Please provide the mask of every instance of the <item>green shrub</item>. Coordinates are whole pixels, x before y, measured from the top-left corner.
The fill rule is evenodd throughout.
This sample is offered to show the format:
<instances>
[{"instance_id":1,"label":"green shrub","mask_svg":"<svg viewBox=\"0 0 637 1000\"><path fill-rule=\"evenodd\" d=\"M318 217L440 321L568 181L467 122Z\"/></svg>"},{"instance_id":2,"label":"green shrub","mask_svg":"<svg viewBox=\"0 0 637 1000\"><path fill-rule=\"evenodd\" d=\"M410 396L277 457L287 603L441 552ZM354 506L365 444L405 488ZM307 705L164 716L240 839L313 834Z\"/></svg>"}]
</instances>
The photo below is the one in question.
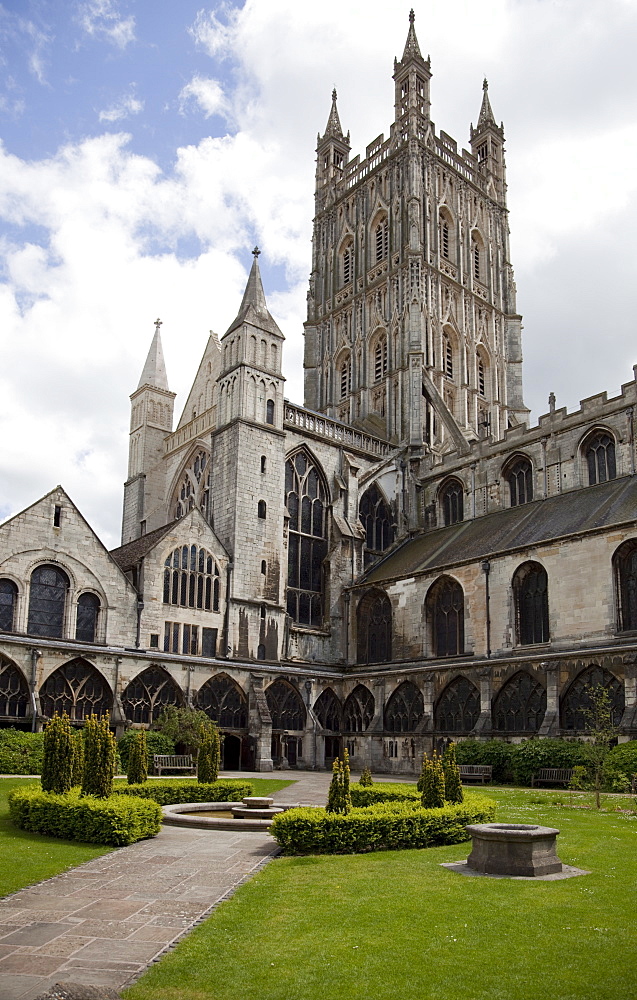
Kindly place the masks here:
<instances>
[{"instance_id":1,"label":"green shrub","mask_svg":"<svg viewBox=\"0 0 637 1000\"><path fill-rule=\"evenodd\" d=\"M331 813L346 814L352 807L350 788L350 774L348 749L343 750L343 759L336 758L333 762L333 773L328 792L326 810Z\"/></svg>"},{"instance_id":2,"label":"green shrub","mask_svg":"<svg viewBox=\"0 0 637 1000\"><path fill-rule=\"evenodd\" d=\"M604 765L604 785L613 791L629 791L633 775L637 775L637 740L631 740L612 748L607 755Z\"/></svg>"},{"instance_id":3,"label":"green shrub","mask_svg":"<svg viewBox=\"0 0 637 1000\"><path fill-rule=\"evenodd\" d=\"M113 789L114 795L130 795L155 800L160 806L186 802L240 801L244 798L253 794L253 787L250 782L237 780L224 779L211 784L165 779L159 779L138 785L116 784Z\"/></svg>"},{"instance_id":4,"label":"green shrub","mask_svg":"<svg viewBox=\"0 0 637 1000\"><path fill-rule=\"evenodd\" d=\"M370 787L373 783L373 779L371 771L369 767L365 767L361 774L359 781L359 784L364 787Z\"/></svg>"},{"instance_id":5,"label":"green shrub","mask_svg":"<svg viewBox=\"0 0 637 1000\"><path fill-rule=\"evenodd\" d=\"M148 773L148 754L146 742L146 732L143 730L138 730L130 746L129 752L127 772L127 780L129 784L142 784L147 781Z\"/></svg>"},{"instance_id":6,"label":"green shrub","mask_svg":"<svg viewBox=\"0 0 637 1000\"><path fill-rule=\"evenodd\" d=\"M72 736L71 753L72 757L71 764L71 782L72 786L81 786L83 780L84 764L84 734L83 730L74 730Z\"/></svg>"},{"instance_id":7,"label":"green shrub","mask_svg":"<svg viewBox=\"0 0 637 1000\"><path fill-rule=\"evenodd\" d=\"M210 723L202 738L197 759L197 777L199 783L207 784L214 783L218 778L221 756L221 744L219 731L215 723Z\"/></svg>"},{"instance_id":8,"label":"green shrub","mask_svg":"<svg viewBox=\"0 0 637 1000\"><path fill-rule=\"evenodd\" d=\"M429 809L442 807L445 802L445 782L444 773L439 755L434 749L431 759L423 754L421 774L418 785L421 789L421 803L423 807Z\"/></svg>"},{"instance_id":9,"label":"green shrub","mask_svg":"<svg viewBox=\"0 0 637 1000\"><path fill-rule=\"evenodd\" d=\"M420 802L421 795L416 786L404 784L386 782L373 784L372 786L364 786L360 783L354 783L350 789L351 799L353 807L362 807L384 802L396 802L403 801Z\"/></svg>"},{"instance_id":10,"label":"green shrub","mask_svg":"<svg viewBox=\"0 0 637 1000\"><path fill-rule=\"evenodd\" d=\"M72 782L72 730L68 716L64 713L60 718L56 712L44 729L44 749L41 782L43 791L55 794L64 794L70 790Z\"/></svg>"},{"instance_id":11,"label":"green shrub","mask_svg":"<svg viewBox=\"0 0 637 1000\"><path fill-rule=\"evenodd\" d=\"M107 798L111 796L116 763L116 742L110 730L108 716L99 717L92 713L85 721L84 734L85 738L84 753L84 767L82 785L82 794L99 798Z\"/></svg>"},{"instance_id":12,"label":"green shrub","mask_svg":"<svg viewBox=\"0 0 637 1000\"><path fill-rule=\"evenodd\" d=\"M11 729L0 729L0 773L7 774L40 775L42 770L44 749L43 747L44 734L27 732Z\"/></svg>"},{"instance_id":13,"label":"green shrub","mask_svg":"<svg viewBox=\"0 0 637 1000\"><path fill-rule=\"evenodd\" d=\"M511 760L513 772L516 783L530 786L532 777L539 769L548 767L565 768L573 768L587 765L586 752L586 745L584 741L552 738L522 740L522 742L514 746Z\"/></svg>"},{"instance_id":14,"label":"green shrub","mask_svg":"<svg viewBox=\"0 0 637 1000\"><path fill-rule=\"evenodd\" d=\"M175 750L174 741L164 734L150 730L146 731L147 761L148 773L152 773L152 759L154 755L164 754L174 754ZM123 773L127 773L130 748L134 741L139 730L129 729L118 741L117 746L121 761L121 766Z\"/></svg>"},{"instance_id":15,"label":"green shrub","mask_svg":"<svg viewBox=\"0 0 637 1000\"><path fill-rule=\"evenodd\" d=\"M478 765L490 765L493 769L492 775L494 781L503 782L512 781L514 776L511 759L515 751L515 746L502 740L495 739L486 741L464 740L458 743L456 749L457 764Z\"/></svg>"},{"instance_id":16,"label":"green shrub","mask_svg":"<svg viewBox=\"0 0 637 1000\"><path fill-rule=\"evenodd\" d=\"M69 840L124 846L156 835L161 827L161 809L155 802L142 800L132 796L113 796L107 799L80 795L79 789L75 788L63 795L52 794L44 792L36 786L24 786L13 789L9 794L10 818L20 829Z\"/></svg>"},{"instance_id":17,"label":"green shrub","mask_svg":"<svg viewBox=\"0 0 637 1000\"><path fill-rule=\"evenodd\" d=\"M451 803L462 803L464 796L459 771L456 758L456 743L450 742L445 749L442 760L442 764L444 773L445 791L445 800Z\"/></svg>"},{"instance_id":18,"label":"green shrub","mask_svg":"<svg viewBox=\"0 0 637 1000\"><path fill-rule=\"evenodd\" d=\"M435 809L425 809L415 802L384 803L369 807L352 809L348 814L327 813L324 809L309 807L292 809L277 815L274 819L270 831L281 847L290 854L329 853L339 854L367 852L371 850L421 848L437 845L458 843L470 839L465 828L468 823L490 822L495 818L496 803L486 797L471 795L463 804L449 805Z\"/></svg>"}]
</instances>

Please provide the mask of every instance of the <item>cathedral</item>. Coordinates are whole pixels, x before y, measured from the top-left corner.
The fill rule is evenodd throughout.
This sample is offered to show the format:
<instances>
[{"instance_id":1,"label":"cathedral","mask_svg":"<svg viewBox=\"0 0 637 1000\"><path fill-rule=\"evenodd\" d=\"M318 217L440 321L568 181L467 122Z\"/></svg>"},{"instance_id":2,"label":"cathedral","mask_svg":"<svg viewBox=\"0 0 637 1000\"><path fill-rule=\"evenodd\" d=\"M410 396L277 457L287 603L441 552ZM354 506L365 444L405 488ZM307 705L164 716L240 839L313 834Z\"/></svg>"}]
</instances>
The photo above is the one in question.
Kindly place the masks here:
<instances>
[{"instance_id":1,"label":"cathedral","mask_svg":"<svg viewBox=\"0 0 637 1000\"><path fill-rule=\"evenodd\" d=\"M225 769L326 768L346 745L355 768L410 774L418 771L421 754L447 739L570 736L583 732L591 683L607 688L622 740L637 737L637 575L636 372L615 398L599 393L570 413L553 402L533 427L523 398L521 324L510 257L503 126L494 118L486 82L467 151L434 125L430 115L431 62L421 54L412 12L402 58L394 61L395 114L391 128L354 157L339 117L336 91L317 149L312 260L304 338L304 406L286 401L282 371L284 337L268 308L260 275L257 249L237 317L221 338L211 334L177 426L158 322L131 406L129 464L124 490L121 546L109 552L60 486L0 526L0 725L35 729L64 709L79 724L90 712L109 713L115 731L149 726L166 705L194 705L220 724Z\"/></svg>"}]
</instances>

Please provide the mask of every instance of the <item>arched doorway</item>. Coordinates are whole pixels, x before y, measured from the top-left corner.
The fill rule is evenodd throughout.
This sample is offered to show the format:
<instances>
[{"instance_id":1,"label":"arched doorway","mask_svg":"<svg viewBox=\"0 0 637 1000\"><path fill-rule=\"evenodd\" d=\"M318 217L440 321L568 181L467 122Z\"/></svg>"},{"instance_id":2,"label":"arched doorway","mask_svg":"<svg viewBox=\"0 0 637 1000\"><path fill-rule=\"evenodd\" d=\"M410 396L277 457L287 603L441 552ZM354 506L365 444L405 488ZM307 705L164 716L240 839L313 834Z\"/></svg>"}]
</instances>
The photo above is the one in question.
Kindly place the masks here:
<instances>
[{"instance_id":1,"label":"arched doorway","mask_svg":"<svg viewBox=\"0 0 637 1000\"><path fill-rule=\"evenodd\" d=\"M242 740L238 735L228 733L224 735L222 745L222 768L225 770L235 771L241 769L241 762Z\"/></svg>"}]
</instances>

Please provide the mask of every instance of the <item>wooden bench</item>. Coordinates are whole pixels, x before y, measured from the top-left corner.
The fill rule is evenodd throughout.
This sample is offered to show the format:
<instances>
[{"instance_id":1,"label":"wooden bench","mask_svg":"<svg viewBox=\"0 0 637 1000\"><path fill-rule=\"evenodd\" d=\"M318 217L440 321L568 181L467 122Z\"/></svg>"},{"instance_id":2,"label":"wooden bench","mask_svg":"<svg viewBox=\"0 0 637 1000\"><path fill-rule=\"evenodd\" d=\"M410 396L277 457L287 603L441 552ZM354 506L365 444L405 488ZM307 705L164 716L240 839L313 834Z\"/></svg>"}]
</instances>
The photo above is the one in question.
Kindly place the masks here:
<instances>
[{"instance_id":1,"label":"wooden bench","mask_svg":"<svg viewBox=\"0 0 637 1000\"><path fill-rule=\"evenodd\" d=\"M196 770L192 755L153 755L153 764L155 772L160 776L164 770L186 771L194 774Z\"/></svg>"},{"instance_id":2,"label":"wooden bench","mask_svg":"<svg viewBox=\"0 0 637 1000\"><path fill-rule=\"evenodd\" d=\"M491 782L492 776L492 765L459 765L459 771L461 782L474 781L478 781L483 784L487 781Z\"/></svg>"},{"instance_id":3,"label":"wooden bench","mask_svg":"<svg viewBox=\"0 0 637 1000\"><path fill-rule=\"evenodd\" d=\"M538 784L543 783L568 785L571 782L573 774L573 769L563 768L541 768L531 779L531 786L534 787Z\"/></svg>"}]
</instances>

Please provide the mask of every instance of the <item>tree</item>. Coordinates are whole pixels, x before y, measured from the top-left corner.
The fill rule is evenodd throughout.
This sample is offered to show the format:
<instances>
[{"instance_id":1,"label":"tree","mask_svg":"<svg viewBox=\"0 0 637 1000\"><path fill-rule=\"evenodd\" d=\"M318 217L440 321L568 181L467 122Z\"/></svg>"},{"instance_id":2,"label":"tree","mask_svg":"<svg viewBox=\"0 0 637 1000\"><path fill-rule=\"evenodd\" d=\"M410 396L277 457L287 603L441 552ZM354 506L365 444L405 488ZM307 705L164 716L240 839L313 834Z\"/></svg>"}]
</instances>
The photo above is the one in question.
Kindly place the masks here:
<instances>
[{"instance_id":1,"label":"tree","mask_svg":"<svg viewBox=\"0 0 637 1000\"><path fill-rule=\"evenodd\" d=\"M73 736L69 718L65 713L60 717L56 712L44 730L43 751L43 762L41 778L42 791L58 794L64 794L70 790L72 781L72 773L73 755L72 744Z\"/></svg>"},{"instance_id":2,"label":"tree","mask_svg":"<svg viewBox=\"0 0 637 1000\"><path fill-rule=\"evenodd\" d=\"M127 779L129 784L141 784L147 781L148 773L148 754L145 730L140 730L135 732L133 741L130 746L127 771Z\"/></svg>"},{"instance_id":3,"label":"tree","mask_svg":"<svg viewBox=\"0 0 637 1000\"><path fill-rule=\"evenodd\" d=\"M182 707L166 706L153 724L152 729L165 735L172 739L176 747L179 743L186 749L178 751L190 753L197 757L203 736L210 725L211 721L205 712L186 706Z\"/></svg>"},{"instance_id":4,"label":"tree","mask_svg":"<svg viewBox=\"0 0 637 1000\"><path fill-rule=\"evenodd\" d=\"M343 759L335 758L333 762L333 774L328 793L326 811L335 813L346 814L352 809L350 790L350 779L349 756L347 749L343 750Z\"/></svg>"},{"instance_id":5,"label":"tree","mask_svg":"<svg viewBox=\"0 0 637 1000\"><path fill-rule=\"evenodd\" d=\"M445 783L445 797L446 801L454 803L459 803L463 802L463 792L458 765L456 758L456 743L450 742L445 749L442 759L442 763Z\"/></svg>"},{"instance_id":6,"label":"tree","mask_svg":"<svg viewBox=\"0 0 637 1000\"><path fill-rule=\"evenodd\" d=\"M601 808L601 791L605 761L619 734L619 728L613 722L613 707L608 690L602 685L586 685L585 691L590 702L589 707L583 710L586 728L585 732L590 741L586 744L585 752L592 774L596 808Z\"/></svg>"},{"instance_id":7,"label":"tree","mask_svg":"<svg viewBox=\"0 0 637 1000\"><path fill-rule=\"evenodd\" d=\"M218 780L221 752L221 741L219 731L216 725L208 720L208 725L203 734L197 760L197 777L199 783L212 783Z\"/></svg>"},{"instance_id":8,"label":"tree","mask_svg":"<svg viewBox=\"0 0 637 1000\"><path fill-rule=\"evenodd\" d=\"M116 741L110 730L108 716L99 717L92 713L87 719L85 725L85 757L82 787L82 795L91 795L101 798L108 798L112 792L112 788L116 759Z\"/></svg>"}]
</instances>

